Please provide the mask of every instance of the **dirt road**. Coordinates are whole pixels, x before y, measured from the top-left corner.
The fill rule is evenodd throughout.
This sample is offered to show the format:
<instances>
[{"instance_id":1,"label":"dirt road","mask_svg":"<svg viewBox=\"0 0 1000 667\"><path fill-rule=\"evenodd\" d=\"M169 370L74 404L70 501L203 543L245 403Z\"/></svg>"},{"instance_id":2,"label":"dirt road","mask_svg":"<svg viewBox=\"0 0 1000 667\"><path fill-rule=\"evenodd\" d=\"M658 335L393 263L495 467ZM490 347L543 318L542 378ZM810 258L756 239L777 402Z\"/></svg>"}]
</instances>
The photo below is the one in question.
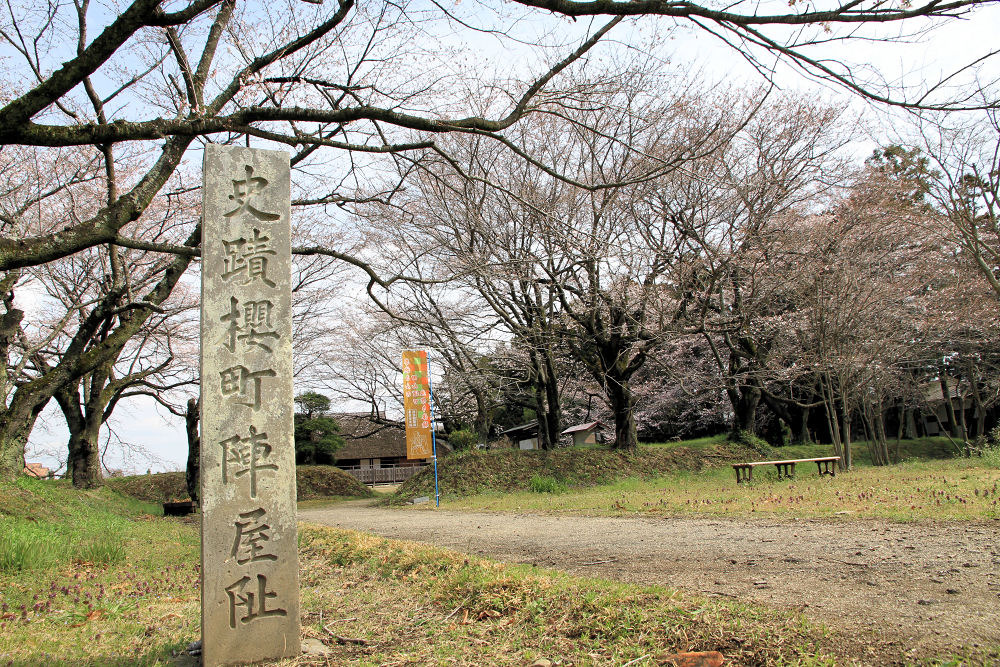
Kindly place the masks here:
<instances>
[{"instance_id":1,"label":"dirt road","mask_svg":"<svg viewBox=\"0 0 1000 667\"><path fill-rule=\"evenodd\" d=\"M894 643L900 655L929 656L966 646L998 647L1000 638L1000 524L887 523L878 521L736 520L710 518L599 518L472 513L367 507L364 501L299 513L302 521L373 532L382 536L433 544L505 561L527 563L582 574L638 583L660 584L713 596L724 596L798 610L832 628L856 631Z\"/></svg>"}]
</instances>

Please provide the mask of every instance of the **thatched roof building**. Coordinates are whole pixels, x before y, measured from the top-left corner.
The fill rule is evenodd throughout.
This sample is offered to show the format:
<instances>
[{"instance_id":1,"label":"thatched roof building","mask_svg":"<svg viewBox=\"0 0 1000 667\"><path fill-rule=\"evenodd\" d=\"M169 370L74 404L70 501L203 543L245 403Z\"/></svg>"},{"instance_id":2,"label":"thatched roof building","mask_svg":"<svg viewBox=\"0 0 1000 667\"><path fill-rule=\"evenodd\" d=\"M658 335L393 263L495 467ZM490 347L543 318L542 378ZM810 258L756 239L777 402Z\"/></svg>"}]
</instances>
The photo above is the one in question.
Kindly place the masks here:
<instances>
[{"instance_id":1,"label":"thatched roof building","mask_svg":"<svg viewBox=\"0 0 1000 667\"><path fill-rule=\"evenodd\" d=\"M333 416L341 428L340 434L346 443L336 454L336 465L340 467L383 467L409 465L421 465L427 462L423 459L407 459L405 429L402 423L373 418L369 415L349 414L340 414ZM437 438L438 456L444 456L452 451L445 438L439 434Z\"/></svg>"}]
</instances>

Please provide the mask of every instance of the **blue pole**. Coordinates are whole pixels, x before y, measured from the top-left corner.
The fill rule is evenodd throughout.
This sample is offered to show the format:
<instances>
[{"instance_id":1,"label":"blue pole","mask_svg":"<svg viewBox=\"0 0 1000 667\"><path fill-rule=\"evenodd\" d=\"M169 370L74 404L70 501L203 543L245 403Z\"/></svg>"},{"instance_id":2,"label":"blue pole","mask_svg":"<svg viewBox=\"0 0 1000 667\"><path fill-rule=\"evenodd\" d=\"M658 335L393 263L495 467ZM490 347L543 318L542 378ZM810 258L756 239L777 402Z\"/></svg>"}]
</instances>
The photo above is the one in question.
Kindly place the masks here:
<instances>
[{"instance_id":1,"label":"blue pole","mask_svg":"<svg viewBox=\"0 0 1000 667\"><path fill-rule=\"evenodd\" d=\"M434 415L433 393L429 359L431 354L428 350L427 355L428 362L427 365L427 373L429 396L429 400L431 413L432 445L434 469L435 481L435 497L436 507L439 508L440 504L440 498L438 474L438 462L436 446L436 425Z\"/></svg>"}]
</instances>

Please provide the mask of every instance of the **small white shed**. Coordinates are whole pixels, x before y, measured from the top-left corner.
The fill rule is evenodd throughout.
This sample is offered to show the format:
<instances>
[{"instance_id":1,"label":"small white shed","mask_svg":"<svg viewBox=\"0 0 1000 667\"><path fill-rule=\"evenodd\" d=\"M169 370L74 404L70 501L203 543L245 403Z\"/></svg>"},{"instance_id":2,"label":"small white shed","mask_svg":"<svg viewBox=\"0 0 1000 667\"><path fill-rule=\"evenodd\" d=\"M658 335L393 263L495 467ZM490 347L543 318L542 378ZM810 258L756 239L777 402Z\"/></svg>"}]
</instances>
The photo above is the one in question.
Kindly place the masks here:
<instances>
[{"instance_id":1,"label":"small white shed","mask_svg":"<svg viewBox=\"0 0 1000 667\"><path fill-rule=\"evenodd\" d=\"M594 421L569 427L562 432L562 435L571 435L572 437L574 446L591 445L597 444L597 434L599 430L604 425L599 421Z\"/></svg>"}]
</instances>

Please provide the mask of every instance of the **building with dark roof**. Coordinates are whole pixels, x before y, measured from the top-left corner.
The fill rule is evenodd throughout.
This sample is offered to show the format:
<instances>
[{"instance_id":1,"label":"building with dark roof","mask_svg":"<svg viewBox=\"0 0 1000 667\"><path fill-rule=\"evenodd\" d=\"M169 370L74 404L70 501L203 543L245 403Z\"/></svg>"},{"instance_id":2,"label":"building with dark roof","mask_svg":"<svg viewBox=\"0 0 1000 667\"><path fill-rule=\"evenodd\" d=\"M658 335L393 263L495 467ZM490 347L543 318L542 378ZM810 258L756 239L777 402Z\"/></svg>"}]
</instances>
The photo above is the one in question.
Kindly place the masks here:
<instances>
[{"instance_id":1,"label":"building with dark roof","mask_svg":"<svg viewBox=\"0 0 1000 667\"><path fill-rule=\"evenodd\" d=\"M513 442L516 448L523 450L539 449L539 425L537 420L533 420L502 431L502 434L506 436Z\"/></svg>"},{"instance_id":2,"label":"building with dark roof","mask_svg":"<svg viewBox=\"0 0 1000 667\"><path fill-rule=\"evenodd\" d=\"M406 444L405 429L402 423L373 418L368 415L343 414L333 416L341 428L340 434L345 444L337 451L335 465L341 468L380 468L424 465L431 461L423 459L408 459L406 455ZM452 451L446 439L439 434L437 438L438 456L444 456Z\"/></svg>"}]
</instances>

